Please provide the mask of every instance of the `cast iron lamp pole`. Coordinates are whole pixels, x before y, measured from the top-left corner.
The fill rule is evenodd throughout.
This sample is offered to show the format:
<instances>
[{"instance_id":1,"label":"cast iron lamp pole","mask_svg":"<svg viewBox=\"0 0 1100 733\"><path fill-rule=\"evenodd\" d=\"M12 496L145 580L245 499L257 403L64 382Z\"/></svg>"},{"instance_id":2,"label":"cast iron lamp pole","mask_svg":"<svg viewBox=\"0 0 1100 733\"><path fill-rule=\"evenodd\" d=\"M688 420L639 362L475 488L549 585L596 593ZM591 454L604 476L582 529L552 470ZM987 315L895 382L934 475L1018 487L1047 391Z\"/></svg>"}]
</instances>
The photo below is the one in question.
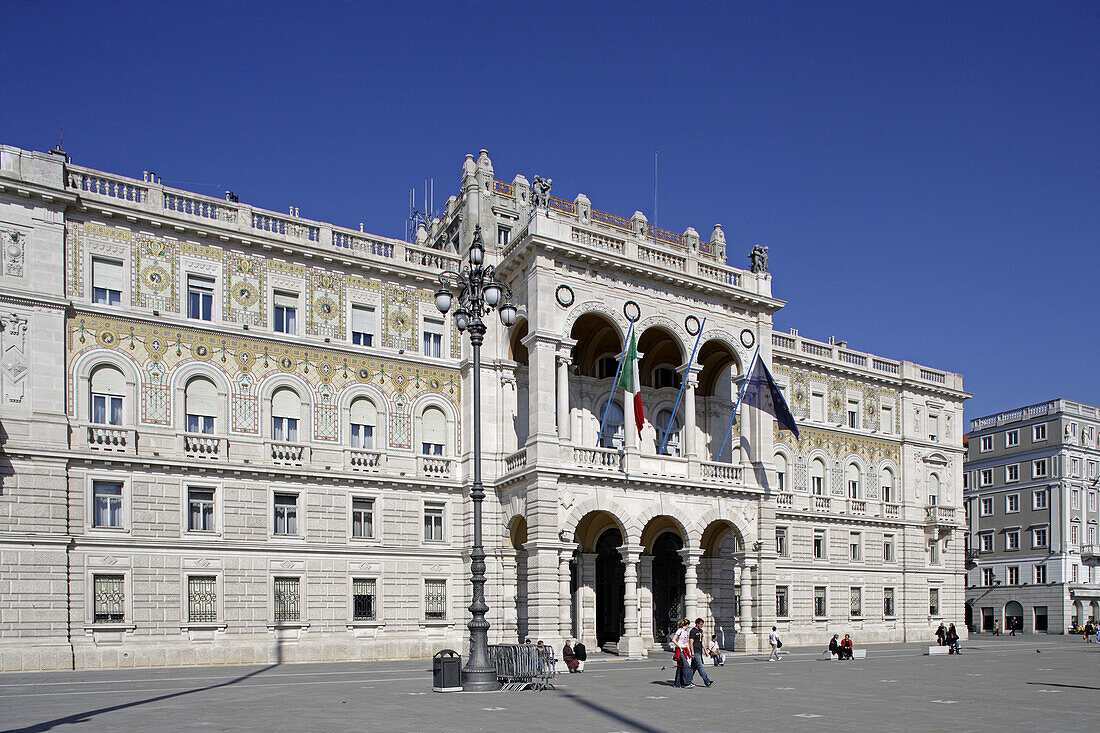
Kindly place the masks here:
<instances>
[{"instance_id":1,"label":"cast iron lamp pole","mask_svg":"<svg viewBox=\"0 0 1100 733\"><path fill-rule=\"evenodd\" d=\"M474 534L471 555L472 600L468 609L473 616L467 625L470 632L470 649L468 661L462 672L463 691L490 691L499 689L495 668L489 661L487 637L489 624L485 617L488 607L485 601L485 554L482 542L482 503L485 495L481 475L481 441L480 350L487 329L482 317L497 307L502 325L509 327L515 323L518 309L510 303L501 301L512 296L509 287L495 280L495 267L484 265L484 248L480 225L476 225L469 253L469 265L461 268L461 272L445 271L439 277L440 289L435 296L436 308L445 315L450 309L453 299L457 297L458 307L453 316L458 331L469 332L473 358L473 481L470 494L473 505Z\"/></svg>"}]
</instances>

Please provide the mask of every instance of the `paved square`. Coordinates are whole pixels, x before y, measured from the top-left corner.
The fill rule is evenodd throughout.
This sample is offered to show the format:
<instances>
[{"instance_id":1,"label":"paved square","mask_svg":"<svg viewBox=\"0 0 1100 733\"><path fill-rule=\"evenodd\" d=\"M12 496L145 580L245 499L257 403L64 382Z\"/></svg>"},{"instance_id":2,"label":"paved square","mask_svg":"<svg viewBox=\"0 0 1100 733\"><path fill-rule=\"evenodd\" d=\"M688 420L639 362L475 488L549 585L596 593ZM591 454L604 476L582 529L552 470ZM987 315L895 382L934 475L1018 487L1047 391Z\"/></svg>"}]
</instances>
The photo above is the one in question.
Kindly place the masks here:
<instances>
[{"instance_id":1,"label":"paved square","mask_svg":"<svg viewBox=\"0 0 1100 733\"><path fill-rule=\"evenodd\" d=\"M584 674L559 676L556 691L478 694L435 694L430 691L430 664L422 660L388 663L158 669L101 672L9 674L0 676L0 725L15 731L393 731L575 731L653 733L659 731L1004 731L1045 730L1093 732L1100 728L1099 646L1064 637L1021 637L973 640L959 657L925 657L917 645L870 646L868 659L842 663L820 661L820 649L795 649L779 663L766 663L765 655L731 657L723 668L706 668L715 686L681 691L670 686L672 662L661 658L638 662L606 658L593 660Z\"/></svg>"}]
</instances>

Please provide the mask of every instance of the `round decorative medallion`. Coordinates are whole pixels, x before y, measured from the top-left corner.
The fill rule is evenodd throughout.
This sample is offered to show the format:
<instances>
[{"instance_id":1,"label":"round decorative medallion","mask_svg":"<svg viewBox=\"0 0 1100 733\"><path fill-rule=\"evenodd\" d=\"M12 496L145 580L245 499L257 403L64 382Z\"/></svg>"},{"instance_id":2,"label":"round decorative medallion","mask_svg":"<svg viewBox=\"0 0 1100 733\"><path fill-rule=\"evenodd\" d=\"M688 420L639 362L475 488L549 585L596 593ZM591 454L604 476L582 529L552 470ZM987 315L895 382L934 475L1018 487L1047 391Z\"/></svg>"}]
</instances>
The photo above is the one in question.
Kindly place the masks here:
<instances>
[{"instance_id":1,"label":"round decorative medallion","mask_svg":"<svg viewBox=\"0 0 1100 733\"><path fill-rule=\"evenodd\" d=\"M393 384L399 389L403 388L406 383L406 378L404 374L400 372L396 372L392 378Z\"/></svg>"},{"instance_id":2,"label":"round decorative medallion","mask_svg":"<svg viewBox=\"0 0 1100 733\"><path fill-rule=\"evenodd\" d=\"M235 355L235 359L243 372L248 372L254 360L253 354L246 350L241 350Z\"/></svg>"},{"instance_id":3,"label":"round decorative medallion","mask_svg":"<svg viewBox=\"0 0 1100 733\"><path fill-rule=\"evenodd\" d=\"M97 339L102 346L111 347L117 343L117 337L115 333L106 330L100 332L97 337Z\"/></svg>"},{"instance_id":4,"label":"round decorative medallion","mask_svg":"<svg viewBox=\"0 0 1100 733\"><path fill-rule=\"evenodd\" d=\"M328 362L322 362L318 368L320 372L323 376L327 377L331 376L332 372L332 365Z\"/></svg>"},{"instance_id":5,"label":"round decorative medallion","mask_svg":"<svg viewBox=\"0 0 1100 733\"><path fill-rule=\"evenodd\" d=\"M287 356L282 356L278 361L278 366L281 370L286 371L293 371L295 368L295 362L291 357Z\"/></svg>"},{"instance_id":6,"label":"round decorative medallion","mask_svg":"<svg viewBox=\"0 0 1100 733\"><path fill-rule=\"evenodd\" d=\"M555 296L558 303L561 307L566 308L570 307L575 301L575 296L573 290L567 285L563 284L558 286L555 292Z\"/></svg>"},{"instance_id":7,"label":"round decorative medallion","mask_svg":"<svg viewBox=\"0 0 1100 733\"><path fill-rule=\"evenodd\" d=\"M624 303L623 310L624 316L632 323L636 322L640 317L640 307L634 300L629 300Z\"/></svg>"},{"instance_id":8,"label":"round decorative medallion","mask_svg":"<svg viewBox=\"0 0 1100 733\"><path fill-rule=\"evenodd\" d=\"M166 344L159 338L155 337L146 340L145 347L151 358L157 360L162 357L166 350Z\"/></svg>"},{"instance_id":9,"label":"round decorative medallion","mask_svg":"<svg viewBox=\"0 0 1100 733\"><path fill-rule=\"evenodd\" d=\"M699 319L694 316L687 316L684 322L686 331L692 336L698 335L701 325Z\"/></svg>"},{"instance_id":10,"label":"round decorative medallion","mask_svg":"<svg viewBox=\"0 0 1100 733\"><path fill-rule=\"evenodd\" d=\"M409 325L407 315L401 311L392 315L391 322L392 326L395 331L404 331L408 329Z\"/></svg>"},{"instance_id":11,"label":"round decorative medallion","mask_svg":"<svg viewBox=\"0 0 1100 733\"><path fill-rule=\"evenodd\" d=\"M248 284L242 284L233 289L233 295L234 299L243 306L248 307L256 303L259 297L257 290Z\"/></svg>"},{"instance_id":12,"label":"round decorative medallion","mask_svg":"<svg viewBox=\"0 0 1100 733\"><path fill-rule=\"evenodd\" d=\"M435 392L439 392L441 389L441 383L439 379L433 377L428 380L428 387L430 391Z\"/></svg>"},{"instance_id":13,"label":"round decorative medallion","mask_svg":"<svg viewBox=\"0 0 1100 733\"><path fill-rule=\"evenodd\" d=\"M154 265L146 268L142 271L141 276L142 282L149 288L153 290L160 291L167 289L170 285L170 277L166 271L162 268Z\"/></svg>"},{"instance_id":14,"label":"round decorative medallion","mask_svg":"<svg viewBox=\"0 0 1100 733\"><path fill-rule=\"evenodd\" d=\"M369 382L371 377L369 370L365 368L359 368L356 373L357 379L361 382Z\"/></svg>"},{"instance_id":15,"label":"round decorative medallion","mask_svg":"<svg viewBox=\"0 0 1100 733\"><path fill-rule=\"evenodd\" d=\"M740 333L740 341L743 347L747 349L753 347L755 343L755 334L749 329L743 329Z\"/></svg>"},{"instance_id":16,"label":"round decorative medallion","mask_svg":"<svg viewBox=\"0 0 1100 733\"><path fill-rule=\"evenodd\" d=\"M318 317L322 319L329 320L333 318L336 310L336 305L331 299L323 297L317 300L315 306L315 310Z\"/></svg>"},{"instance_id":17,"label":"round decorative medallion","mask_svg":"<svg viewBox=\"0 0 1100 733\"><path fill-rule=\"evenodd\" d=\"M195 358L201 361L206 361L210 359L211 355L210 349L204 344L195 344L192 348L192 352Z\"/></svg>"}]
</instances>

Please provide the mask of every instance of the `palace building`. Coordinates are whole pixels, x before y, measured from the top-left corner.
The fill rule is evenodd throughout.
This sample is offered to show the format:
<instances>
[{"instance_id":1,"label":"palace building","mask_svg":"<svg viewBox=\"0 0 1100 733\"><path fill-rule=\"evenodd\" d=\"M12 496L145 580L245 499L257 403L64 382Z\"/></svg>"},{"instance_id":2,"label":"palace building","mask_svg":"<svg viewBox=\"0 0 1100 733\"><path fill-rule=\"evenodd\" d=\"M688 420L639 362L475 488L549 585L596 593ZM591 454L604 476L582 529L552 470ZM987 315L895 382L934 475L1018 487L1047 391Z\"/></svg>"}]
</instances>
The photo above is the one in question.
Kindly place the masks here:
<instances>
[{"instance_id":1,"label":"palace building","mask_svg":"<svg viewBox=\"0 0 1100 733\"><path fill-rule=\"evenodd\" d=\"M459 191L406 242L212 197L163 186L155 175L130 178L73 165L63 153L0 148L0 670L21 670L403 658L468 644L472 388L470 341L432 305L440 271L458 269L479 226L499 278L511 287L520 316L512 329L489 323L481 383L490 642L579 638L621 655L640 656L661 645L678 618L702 616L727 649L760 650L776 624L789 644L824 644L833 632L851 632L858 643L927 639L941 622L961 623L965 599L961 375L773 330L772 317L784 304L763 256L747 271L729 266L723 228L677 234L652 227L640 211L627 218L600 211L582 193L567 201L533 189L522 175L498 181L487 152L465 156ZM800 426L800 441L760 410L746 406L724 442L742 378L755 351L776 377ZM646 425L635 432L633 406L612 383L633 320ZM729 259L748 264L746 245Z\"/></svg>"}]
</instances>

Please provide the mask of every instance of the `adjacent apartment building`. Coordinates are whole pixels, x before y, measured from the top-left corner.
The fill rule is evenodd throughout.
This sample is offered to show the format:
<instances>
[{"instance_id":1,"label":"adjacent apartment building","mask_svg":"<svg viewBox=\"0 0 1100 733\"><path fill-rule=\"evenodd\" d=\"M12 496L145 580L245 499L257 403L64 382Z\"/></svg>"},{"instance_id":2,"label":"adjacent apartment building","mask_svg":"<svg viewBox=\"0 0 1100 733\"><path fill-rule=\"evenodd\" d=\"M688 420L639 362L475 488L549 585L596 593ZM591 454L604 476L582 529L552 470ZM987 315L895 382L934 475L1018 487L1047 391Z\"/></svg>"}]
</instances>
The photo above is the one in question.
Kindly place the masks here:
<instances>
[{"instance_id":1,"label":"adjacent apartment building","mask_svg":"<svg viewBox=\"0 0 1100 733\"><path fill-rule=\"evenodd\" d=\"M1097 538L1100 507L1100 409L1063 398L971 420L965 469L968 573L966 619L974 631L991 632L996 629L1063 634L1067 629L1100 618L1100 549Z\"/></svg>"},{"instance_id":2,"label":"adjacent apartment building","mask_svg":"<svg viewBox=\"0 0 1100 733\"><path fill-rule=\"evenodd\" d=\"M469 591L472 375L469 343L432 304L440 272L460 268L477 231L521 313L511 330L492 322L481 355L488 600L491 641L580 639L634 657L663 642L679 617L704 616L727 648L761 650L774 624L790 643L820 644L834 632L852 632L860 642L926 639L941 622L961 621L964 598L962 377L955 373L860 352L841 342L772 331L772 317L782 306L760 250L748 270L729 265L723 227L675 233L650 226L641 211L627 218L595 209L583 193L564 201L519 175L498 181L487 152L465 156L456 193L406 241L250 205L164 186L153 174L128 177L75 165L64 155L0 146L0 428L0 666L3 670L399 658L464 646ZM755 352L775 373L802 428L799 441L756 409L746 409L725 439L741 378ZM638 339L645 427L635 432L632 402L613 386L617 360L631 329ZM747 245L730 259L748 263Z\"/></svg>"}]
</instances>

